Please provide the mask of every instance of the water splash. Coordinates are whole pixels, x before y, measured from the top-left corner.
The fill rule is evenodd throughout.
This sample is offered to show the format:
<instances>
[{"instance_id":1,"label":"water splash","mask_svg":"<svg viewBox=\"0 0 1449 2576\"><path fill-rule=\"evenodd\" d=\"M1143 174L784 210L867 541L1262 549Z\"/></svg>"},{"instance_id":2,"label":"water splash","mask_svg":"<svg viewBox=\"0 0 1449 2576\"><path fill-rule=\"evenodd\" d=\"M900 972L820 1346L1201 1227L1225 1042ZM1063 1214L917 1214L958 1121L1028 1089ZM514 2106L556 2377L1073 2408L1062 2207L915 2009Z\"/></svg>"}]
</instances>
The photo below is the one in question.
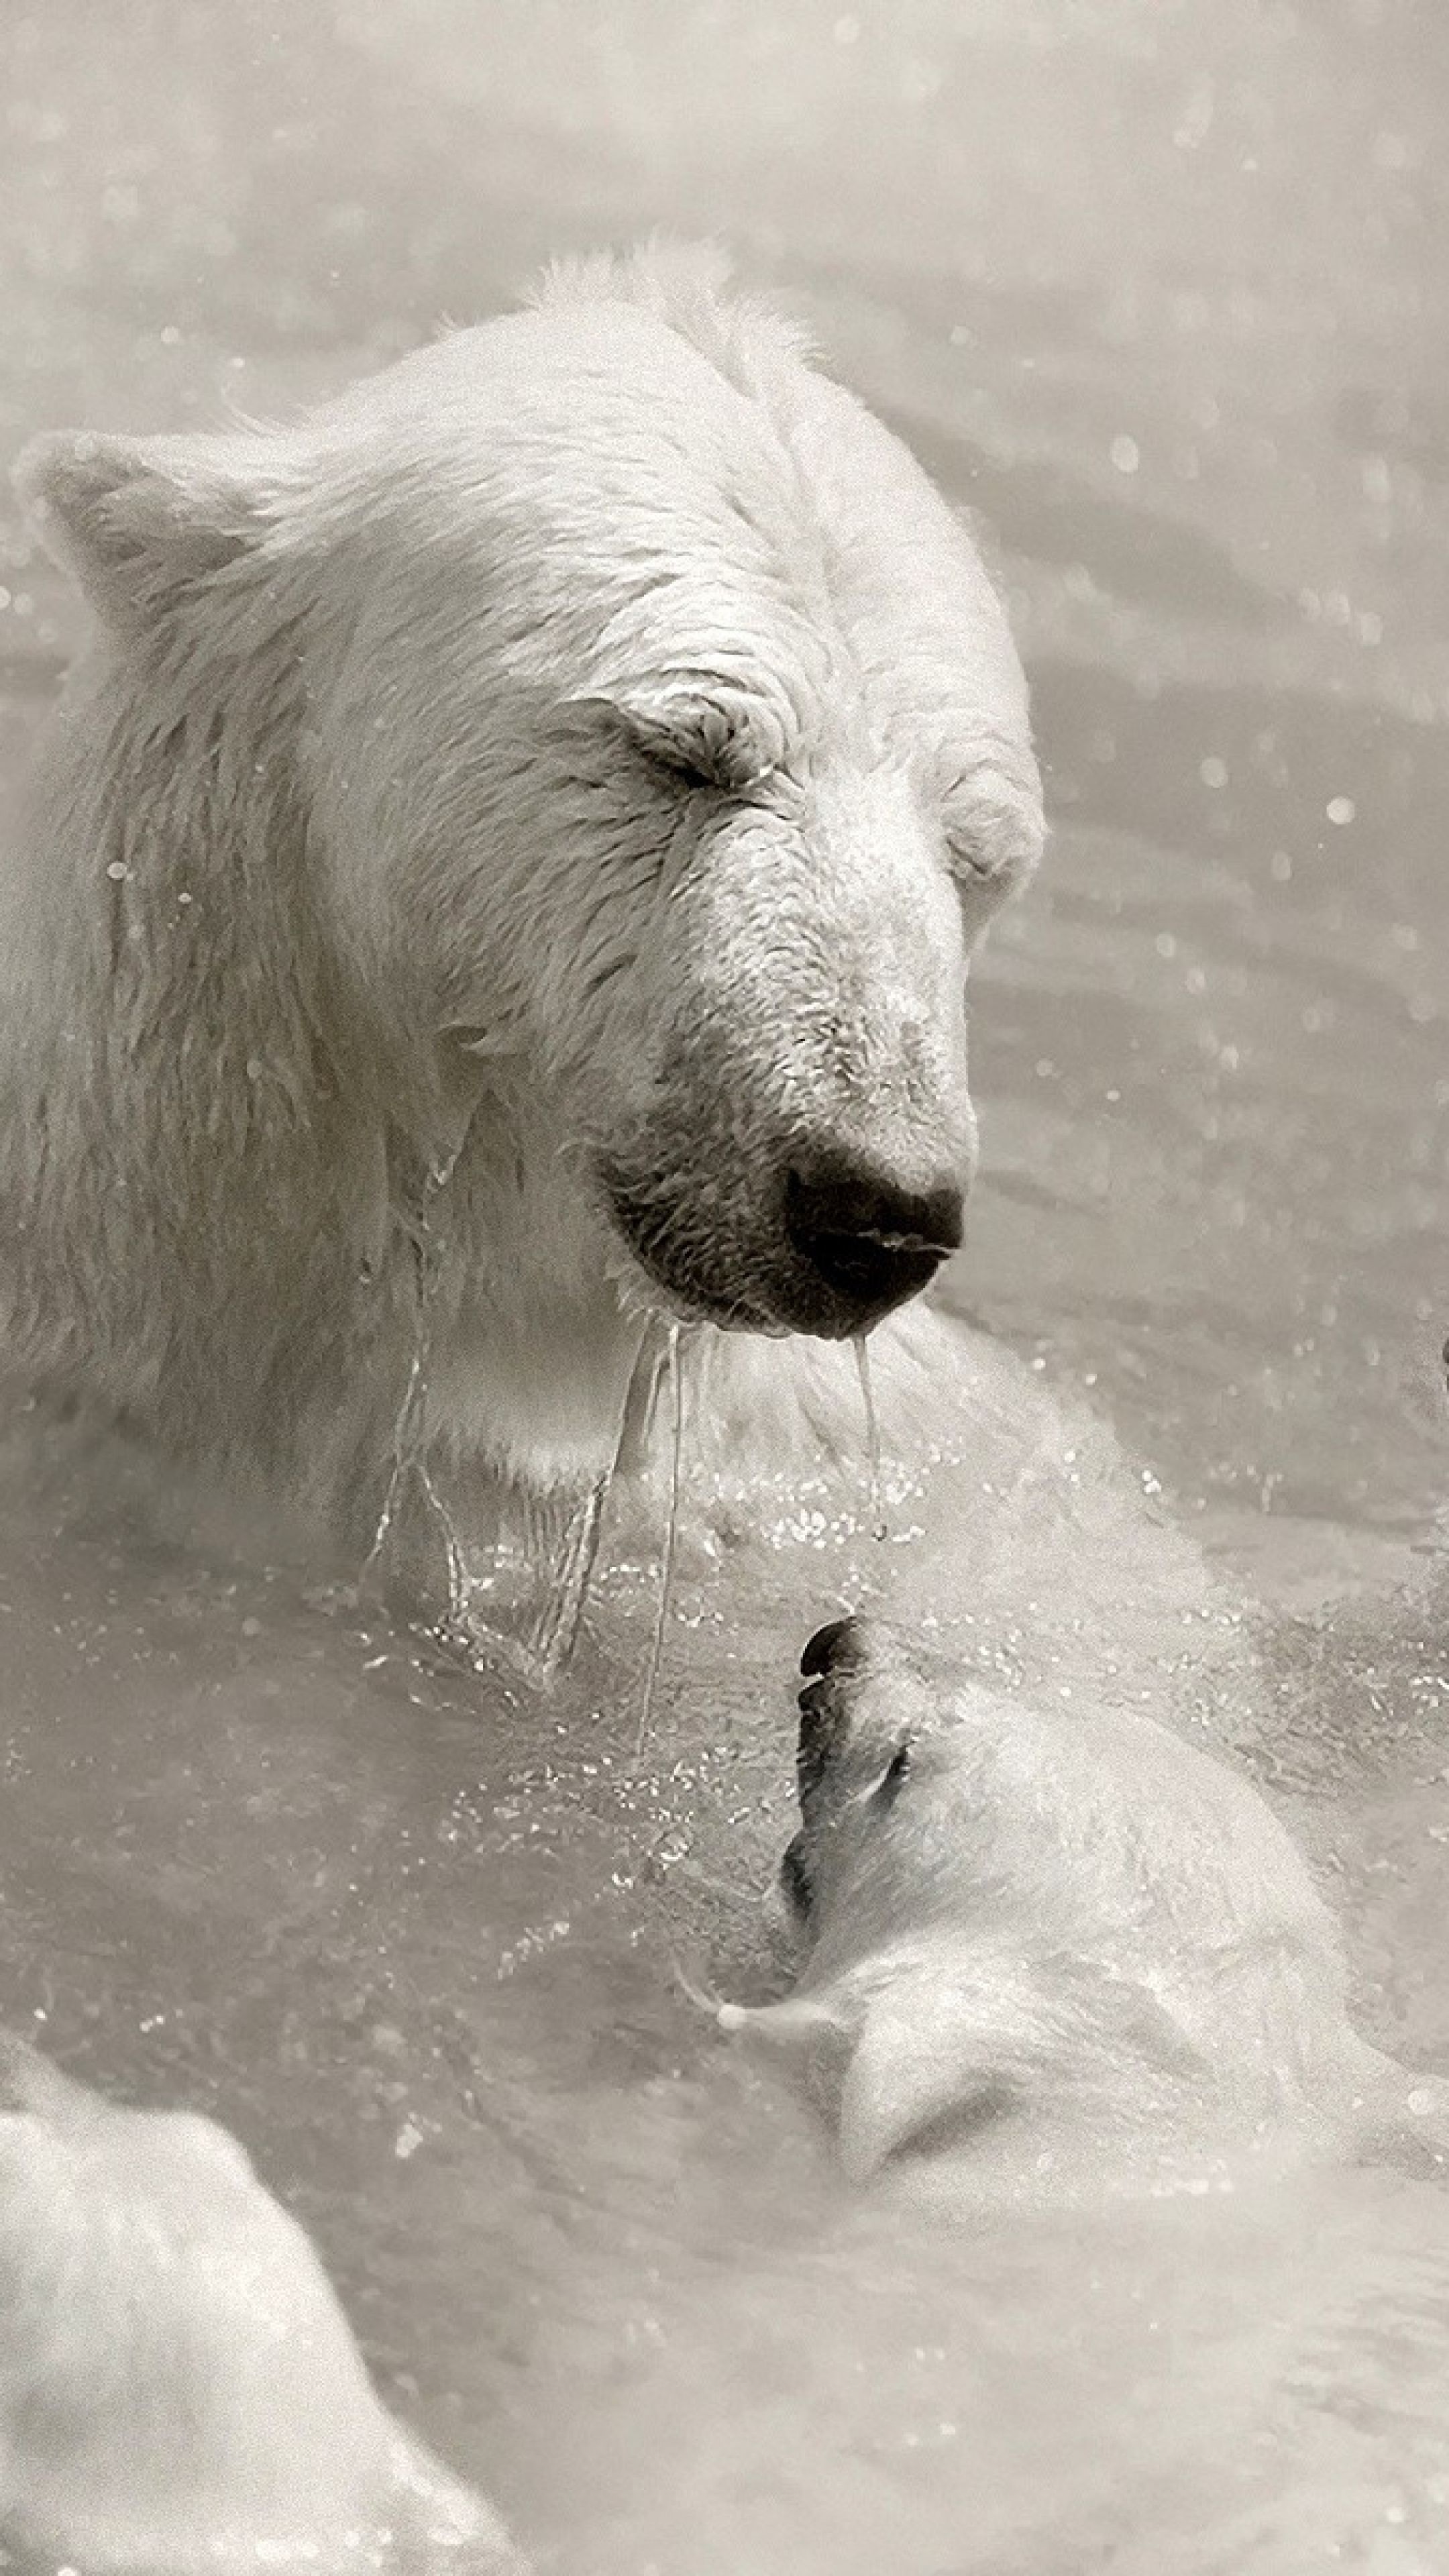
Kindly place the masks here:
<instances>
[{"instance_id":1,"label":"water splash","mask_svg":"<svg viewBox=\"0 0 1449 2576\"><path fill-rule=\"evenodd\" d=\"M857 1371L863 1402L866 1436L867 1516L872 1538L883 1543L889 1535L884 1499L879 1421L875 1403L867 1338L863 1332L852 1337Z\"/></svg>"},{"instance_id":2,"label":"water splash","mask_svg":"<svg viewBox=\"0 0 1449 2576\"><path fill-rule=\"evenodd\" d=\"M649 1651L642 1687L635 1756L642 1754L651 1723L669 1610L671 1605L680 1504L684 1414L681 1339L681 1327L672 1323L667 1329L666 1354L671 1402L671 1430L669 1506L663 1545L659 1585Z\"/></svg>"}]
</instances>

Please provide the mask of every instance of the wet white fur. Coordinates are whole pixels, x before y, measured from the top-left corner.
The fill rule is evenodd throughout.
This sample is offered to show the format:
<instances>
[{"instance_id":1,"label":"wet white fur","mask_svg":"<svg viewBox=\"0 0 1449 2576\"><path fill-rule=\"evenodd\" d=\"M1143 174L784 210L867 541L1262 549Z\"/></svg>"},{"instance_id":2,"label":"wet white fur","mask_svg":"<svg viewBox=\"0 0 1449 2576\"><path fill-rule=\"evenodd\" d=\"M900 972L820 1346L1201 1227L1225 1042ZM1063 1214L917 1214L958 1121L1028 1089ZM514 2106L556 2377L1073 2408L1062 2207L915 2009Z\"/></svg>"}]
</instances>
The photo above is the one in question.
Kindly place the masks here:
<instances>
[{"instance_id":1,"label":"wet white fur","mask_svg":"<svg viewBox=\"0 0 1449 2576\"><path fill-rule=\"evenodd\" d=\"M516 2576L522 2567L488 2506L440 2466L380 2405L342 2311L306 2234L257 2180L242 2149L226 2131L198 2116L115 2109L15 2041L0 2042L7 2108L0 2112L0 2541L23 2559L158 2576L293 2563L329 2571L387 2561L420 2576L451 2566L472 2576Z\"/></svg>"}]
</instances>

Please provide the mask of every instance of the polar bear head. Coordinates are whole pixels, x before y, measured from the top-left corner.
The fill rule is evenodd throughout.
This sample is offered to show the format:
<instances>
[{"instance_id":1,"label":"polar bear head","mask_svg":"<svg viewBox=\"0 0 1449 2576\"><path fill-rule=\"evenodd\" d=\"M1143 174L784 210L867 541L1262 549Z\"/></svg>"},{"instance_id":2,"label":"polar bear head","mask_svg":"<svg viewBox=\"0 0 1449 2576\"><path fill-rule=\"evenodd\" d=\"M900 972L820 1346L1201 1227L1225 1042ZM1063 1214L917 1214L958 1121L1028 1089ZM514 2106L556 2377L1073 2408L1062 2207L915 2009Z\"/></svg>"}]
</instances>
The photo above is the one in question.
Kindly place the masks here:
<instances>
[{"instance_id":1,"label":"polar bear head","mask_svg":"<svg viewBox=\"0 0 1449 2576\"><path fill-rule=\"evenodd\" d=\"M447 1309L487 1378L490 1320L509 1313L515 1342L541 1310L572 1304L574 1336L632 1306L767 1334L853 1335L920 1288L959 1238L974 1149L963 992L971 947L1038 854L1042 818L1020 666L970 533L890 433L807 361L779 319L728 292L711 260L659 252L557 272L529 309L427 346L292 427L207 438L42 440L22 472L46 528L101 610L102 650L72 729L72 759L112 775L97 881L123 960L104 1009L148 1084L171 1080L191 975L212 1044L191 1049L188 1099L137 1186L185 1202L201 1155L211 1210L226 1154L253 1160L251 1225L270 1246L261 1300L295 1292L332 1307L396 1224L413 1175L453 1170L470 1264ZM337 1236L337 1276L284 1234ZM318 1172L289 1186L280 1168L310 1134Z\"/></svg>"}]
</instances>

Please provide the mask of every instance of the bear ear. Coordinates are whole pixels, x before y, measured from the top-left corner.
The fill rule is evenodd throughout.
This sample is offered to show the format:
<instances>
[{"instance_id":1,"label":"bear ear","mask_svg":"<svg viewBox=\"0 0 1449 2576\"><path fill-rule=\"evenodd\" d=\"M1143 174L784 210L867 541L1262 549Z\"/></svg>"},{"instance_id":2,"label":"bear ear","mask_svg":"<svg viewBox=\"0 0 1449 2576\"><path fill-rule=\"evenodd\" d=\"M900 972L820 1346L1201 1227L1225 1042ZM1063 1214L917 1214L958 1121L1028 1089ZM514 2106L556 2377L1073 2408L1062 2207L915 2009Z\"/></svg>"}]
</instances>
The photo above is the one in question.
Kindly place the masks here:
<instances>
[{"instance_id":1,"label":"bear ear","mask_svg":"<svg viewBox=\"0 0 1449 2576\"><path fill-rule=\"evenodd\" d=\"M246 553L262 533L261 486L255 459L241 440L172 437L144 439L61 432L32 441L15 467L15 486L54 557L73 573L101 615L120 628L144 627L163 615L187 589Z\"/></svg>"},{"instance_id":2,"label":"bear ear","mask_svg":"<svg viewBox=\"0 0 1449 2576\"><path fill-rule=\"evenodd\" d=\"M841 2163L849 2179L858 2182L871 2178L891 2156L934 2133L957 2135L975 2130L1006 2107L1010 2097L999 2052L988 2053L989 2034L967 2000L944 1985L922 1993L913 1985L907 1992L883 1995L868 2012L845 2070L838 2113Z\"/></svg>"},{"instance_id":3,"label":"bear ear","mask_svg":"<svg viewBox=\"0 0 1449 2576\"><path fill-rule=\"evenodd\" d=\"M664 673L608 692L607 702L638 749L650 761L676 775L685 784L739 793L761 784L783 765L787 748L784 724L770 703L739 682L704 672Z\"/></svg>"}]
</instances>

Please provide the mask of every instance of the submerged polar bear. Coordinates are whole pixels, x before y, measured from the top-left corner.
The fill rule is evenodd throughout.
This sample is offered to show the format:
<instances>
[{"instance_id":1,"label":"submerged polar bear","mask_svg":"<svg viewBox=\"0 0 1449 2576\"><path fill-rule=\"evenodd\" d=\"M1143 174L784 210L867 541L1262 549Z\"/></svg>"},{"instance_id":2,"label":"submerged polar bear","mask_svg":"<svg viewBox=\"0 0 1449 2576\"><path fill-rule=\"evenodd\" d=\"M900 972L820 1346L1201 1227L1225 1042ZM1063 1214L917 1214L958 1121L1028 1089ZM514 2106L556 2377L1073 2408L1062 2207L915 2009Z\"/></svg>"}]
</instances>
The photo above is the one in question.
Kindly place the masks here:
<instances>
[{"instance_id":1,"label":"submerged polar bear","mask_svg":"<svg viewBox=\"0 0 1449 2576\"><path fill-rule=\"evenodd\" d=\"M6 2566L39 2573L70 2561L98 2576L161 2576L302 2563L322 2576L357 2566L422 2576L527 2576L490 2507L438 2463L381 2405L336 2297L303 2230L259 2182L237 2140L203 2116L118 2109L0 2030L0 2546Z\"/></svg>"},{"instance_id":2,"label":"submerged polar bear","mask_svg":"<svg viewBox=\"0 0 1449 2576\"><path fill-rule=\"evenodd\" d=\"M833 2069L840 2151L847 2173L862 2181L890 2163L930 2177L975 2209L1233 2189L1251 2173L1353 2157L1413 2138L1441 2163L1449 2126L1449 2083L1411 2074L1360 2038L1350 2017L1339 1932L1290 1836L1246 1778L1140 1709L1094 1707L1087 1720L1071 1701L1006 1692L881 1620L843 1618L816 1632L804 1651L797 1766L801 1819L780 1874L805 1952L795 1992L775 2004L713 2006L721 2028L759 2032Z\"/></svg>"},{"instance_id":3,"label":"submerged polar bear","mask_svg":"<svg viewBox=\"0 0 1449 2576\"><path fill-rule=\"evenodd\" d=\"M920 1289L957 1241L974 1148L963 995L970 948L1037 856L1043 827L1022 674L972 537L896 441L702 254L653 252L559 271L527 310L429 345L293 426L206 438L47 437L23 461L20 484L99 614L98 636L66 703L26 872L10 892L0 1094L6 1346L32 1383L137 1427L167 1450L345 1517L376 1510L427 1296L428 1428L454 1476L480 1468L546 1491L607 1473L646 1315L687 1319L717 1341L715 1419L780 1447L819 1403L821 1342L867 1329ZM842 1420L856 1437L848 1367L835 1361ZM881 1339L880 1385L891 1408L893 1323Z\"/></svg>"}]
</instances>

